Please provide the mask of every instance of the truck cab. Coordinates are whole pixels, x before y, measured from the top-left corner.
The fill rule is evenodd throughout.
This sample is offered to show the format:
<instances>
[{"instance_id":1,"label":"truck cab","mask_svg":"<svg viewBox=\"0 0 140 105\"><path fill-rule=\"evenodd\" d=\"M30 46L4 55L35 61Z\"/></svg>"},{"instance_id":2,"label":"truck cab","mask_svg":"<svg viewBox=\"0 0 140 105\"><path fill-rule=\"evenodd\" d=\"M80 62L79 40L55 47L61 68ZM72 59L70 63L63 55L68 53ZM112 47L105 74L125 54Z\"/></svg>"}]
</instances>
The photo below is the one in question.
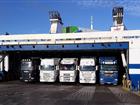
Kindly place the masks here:
<instances>
[{"instance_id":1,"label":"truck cab","mask_svg":"<svg viewBox=\"0 0 140 105\"><path fill-rule=\"evenodd\" d=\"M94 58L82 58L80 59L79 74L79 82L82 83L94 83L92 84L96 83L96 72L97 68L96 63L96 59Z\"/></svg>"},{"instance_id":2,"label":"truck cab","mask_svg":"<svg viewBox=\"0 0 140 105\"><path fill-rule=\"evenodd\" d=\"M59 59L51 58L43 58L45 59L41 59L41 63L39 68L40 72L40 82L55 82L57 80L59 72L58 69Z\"/></svg>"},{"instance_id":3,"label":"truck cab","mask_svg":"<svg viewBox=\"0 0 140 105\"><path fill-rule=\"evenodd\" d=\"M119 68L118 70L118 65L116 57L100 57L99 60L99 66L100 64L99 68L100 68L99 74L100 80L100 84L110 84L117 85L118 83L118 74Z\"/></svg>"},{"instance_id":4,"label":"truck cab","mask_svg":"<svg viewBox=\"0 0 140 105\"><path fill-rule=\"evenodd\" d=\"M78 73L77 74L78 70L78 59L76 58L64 58L60 61L60 65L58 66L60 66L59 73L59 81L62 82L76 82L77 75Z\"/></svg>"},{"instance_id":5,"label":"truck cab","mask_svg":"<svg viewBox=\"0 0 140 105\"><path fill-rule=\"evenodd\" d=\"M21 64L20 68L21 70L21 74L20 79L25 82L35 82L39 81L39 66L40 60L37 58L33 58L29 59L23 59L21 60Z\"/></svg>"}]
</instances>

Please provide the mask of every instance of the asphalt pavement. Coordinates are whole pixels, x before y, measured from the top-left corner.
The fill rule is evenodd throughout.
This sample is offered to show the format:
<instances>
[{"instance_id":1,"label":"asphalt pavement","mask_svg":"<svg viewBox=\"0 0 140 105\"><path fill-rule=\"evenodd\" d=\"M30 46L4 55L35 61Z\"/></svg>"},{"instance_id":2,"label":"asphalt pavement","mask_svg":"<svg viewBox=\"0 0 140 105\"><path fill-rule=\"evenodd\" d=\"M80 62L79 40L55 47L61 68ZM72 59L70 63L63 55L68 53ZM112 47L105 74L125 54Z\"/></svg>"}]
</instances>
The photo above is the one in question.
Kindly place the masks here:
<instances>
[{"instance_id":1,"label":"asphalt pavement","mask_svg":"<svg viewBox=\"0 0 140 105\"><path fill-rule=\"evenodd\" d=\"M25 83L18 81L13 81L9 82L1 82L0 85L0 105L140 105L140 96L138 96L129 92L125 91L120 87L122 86L112 86L106 85L108 86L92 85L70 84L50 83L52 84L42 83L31 84L29 83Z\"/></svg>"}]
</instances>

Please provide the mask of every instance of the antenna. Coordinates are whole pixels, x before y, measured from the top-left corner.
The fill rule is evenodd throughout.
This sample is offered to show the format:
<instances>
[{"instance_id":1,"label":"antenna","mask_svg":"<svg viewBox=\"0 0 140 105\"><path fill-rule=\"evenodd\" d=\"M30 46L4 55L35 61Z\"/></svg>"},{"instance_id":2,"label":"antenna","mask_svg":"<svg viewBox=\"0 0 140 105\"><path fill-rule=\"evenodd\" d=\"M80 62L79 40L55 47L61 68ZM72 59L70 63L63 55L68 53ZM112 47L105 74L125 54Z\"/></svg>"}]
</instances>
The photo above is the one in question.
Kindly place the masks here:
<instances>
[{"instance_id":1,"label":"antenna","mask_svg":"<svg viewBox=\"0 0 140 105\"><path fill-rule=\"evenodd\" d=\"M91 30L93 30L93 16L91 16Z\"/></svg>"}]
</instances>

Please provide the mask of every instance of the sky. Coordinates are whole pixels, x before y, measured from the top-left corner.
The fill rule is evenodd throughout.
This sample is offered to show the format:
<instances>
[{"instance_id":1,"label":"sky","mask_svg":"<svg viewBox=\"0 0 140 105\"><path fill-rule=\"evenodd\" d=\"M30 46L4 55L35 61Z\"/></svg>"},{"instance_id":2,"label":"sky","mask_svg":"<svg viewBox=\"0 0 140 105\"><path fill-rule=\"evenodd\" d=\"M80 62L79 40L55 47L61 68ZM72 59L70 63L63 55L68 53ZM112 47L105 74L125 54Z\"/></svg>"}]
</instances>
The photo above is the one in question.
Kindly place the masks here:
<instances>
[{"instance_id":1,"label":"sky","mask_svg":"<svg viewBox=\"0 0 140 105\"><path fill-rule=\"evenodd\" d=\"M7 32L11 34L34 34L49 33L50 25L48 12L54 10L59 11L60 15L61 15L64 26L77 26L83 28L90 28L90 17L93 16L93 26L95 30L99 30L104 31L109 30L113 23L112 18L112 8L115 6L123 6L124 8L124 23L128 30L135 30L140 29L140 0L0 0L0 34L4 34Z\"/></svg>"}]
</instances>

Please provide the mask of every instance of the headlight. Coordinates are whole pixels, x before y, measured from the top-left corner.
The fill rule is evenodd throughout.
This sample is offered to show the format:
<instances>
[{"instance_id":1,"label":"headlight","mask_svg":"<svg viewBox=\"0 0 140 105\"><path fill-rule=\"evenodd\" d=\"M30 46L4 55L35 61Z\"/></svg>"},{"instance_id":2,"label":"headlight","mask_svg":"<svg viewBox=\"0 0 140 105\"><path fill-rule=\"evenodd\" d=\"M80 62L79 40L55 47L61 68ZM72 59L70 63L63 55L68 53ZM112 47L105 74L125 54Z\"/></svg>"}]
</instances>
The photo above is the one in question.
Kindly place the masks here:
<instances>
[{"instance_id":1,"label":"headlight","mask_svg":"<svg viewBox=\"0 0 140 105\"><path fill-rule=\"evenodd\" d=\"M101 82L103 79L104 78L100 78Z\"/></svg>"},{"instance_id":2,"label":"headlight","mask_svg":"<svg viewBox=\"0 0 140 105\"><path fill-rule=\"evenodd\" d=\"M115 81L118 81L118 79L115 79Z\"/></svg>"},{"instance_id":3,"label":"headlight","mask_svg":"<svg viewBox=\"0 0 140 105\"><path fill-rule=\"evenodd\" d=\"M35 78L31 77L32 80Z\"/></svg>"}]
</instances>

